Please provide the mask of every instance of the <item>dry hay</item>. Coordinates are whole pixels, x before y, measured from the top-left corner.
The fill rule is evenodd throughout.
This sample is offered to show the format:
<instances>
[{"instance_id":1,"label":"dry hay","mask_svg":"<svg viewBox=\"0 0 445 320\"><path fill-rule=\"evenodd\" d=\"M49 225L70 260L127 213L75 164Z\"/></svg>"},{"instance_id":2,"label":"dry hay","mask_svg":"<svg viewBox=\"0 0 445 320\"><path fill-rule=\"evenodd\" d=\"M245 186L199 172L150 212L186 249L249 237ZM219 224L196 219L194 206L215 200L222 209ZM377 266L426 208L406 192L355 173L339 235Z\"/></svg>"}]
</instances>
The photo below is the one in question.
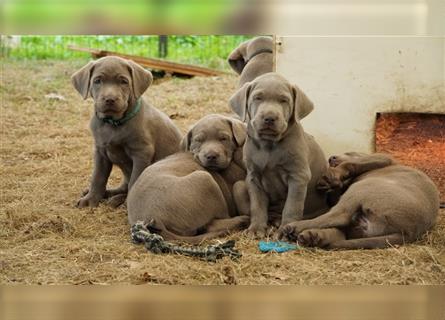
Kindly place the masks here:
<instances>
[{"instance_id":1,"label":"dry hay","mask_svg":"<svg viewBox=\"0 0 445 320\"><path fill-rule=\"evenodd\" d=\"M1 201L0 224L0 282L31 284L108 284L112 283L153 284L418 284L434 284L445 283L445 210L441 211L438 226L418 243L384 250L328 251L307 249L280 254L259 254L256 241L247 240L242 234L231 235L244 255L238 263L226 258L216 263L208 263L177 255L154 255L130 242L125 209L115 210L103 205L95 209L76 209L73 205L89 181L92 165L92 138L88 128L88 122L92 109L90 101L83 101L70 85L69 76L82 62L7 62L3 63L1 91L2 96L1 123ZM237 79L231 75L220 78L196 78L188 80L173 79L153 86L147 95L155 105L173 117L175 122L184 130L203 115L213 112L228 112L227 99L235 87ZM44 96L51 93L61 94L66 100L48 99ZM113 172L112 182L115 186L119 183L120 173Z\"/></svg>"}]
</instances>

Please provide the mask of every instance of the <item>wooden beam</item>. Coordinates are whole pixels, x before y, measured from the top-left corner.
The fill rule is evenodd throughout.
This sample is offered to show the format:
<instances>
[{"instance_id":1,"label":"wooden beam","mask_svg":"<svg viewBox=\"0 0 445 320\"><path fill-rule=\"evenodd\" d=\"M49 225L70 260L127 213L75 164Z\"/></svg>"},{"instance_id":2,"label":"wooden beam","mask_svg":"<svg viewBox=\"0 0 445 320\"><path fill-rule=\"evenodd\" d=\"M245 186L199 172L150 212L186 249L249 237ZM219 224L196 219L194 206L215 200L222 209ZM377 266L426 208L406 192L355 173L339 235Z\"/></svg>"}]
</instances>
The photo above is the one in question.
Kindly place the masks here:
<instances>
[{"instance_id":1,"label":"wooden beam","mask_svg":"<svg viewBox=\"0 0 445 320\"><path fill-rule=\"evenodd\" d=\"M192 76L216 76L225 74L229 74L226 72L212 69L193 65L179 63L163 60L143 57L125 54L104 50L85 48L69 45L68 49L76 51L85 52L90 53L94 58L98 58L106 56L116 56L131 60L145 67L157 70L163 70L170 73L174 73L187 75Z\"/></svg>"}]
</instances>

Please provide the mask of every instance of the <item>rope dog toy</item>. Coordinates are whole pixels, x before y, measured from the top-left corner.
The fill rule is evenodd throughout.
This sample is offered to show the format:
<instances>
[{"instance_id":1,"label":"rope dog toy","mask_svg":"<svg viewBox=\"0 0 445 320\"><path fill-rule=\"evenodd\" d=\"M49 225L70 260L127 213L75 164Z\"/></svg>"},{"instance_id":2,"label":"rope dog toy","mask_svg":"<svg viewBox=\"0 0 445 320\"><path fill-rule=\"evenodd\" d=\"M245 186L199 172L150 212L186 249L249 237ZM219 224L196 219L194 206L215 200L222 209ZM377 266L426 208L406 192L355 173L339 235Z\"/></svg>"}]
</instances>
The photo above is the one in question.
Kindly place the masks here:
<instances>
[{"instance_id":1,"label":"rope dog toy","mask_svg":"<svg viewBox=\"0 0 445 320\"><path fill-rule=\"evenodd\" d=\"M258 245L260 251L263 252L268 252L272 251L274 252L281 253L292 250L296 250L300 248L296 245L281 241L273 242L260 241Z\"/></svg>"},{"instance_id":2,"label":"rope dog toy","mask_svg":"<svg viewBox=\"0 0 445 320\"><path fill-rule=\"evenodd\" d=\"M213 262L226 256L229 256L232 260L236 260L242 256L240 252L234 248L235 244L235 240L230 240L220 244L211 245L204 247L194 247L177 245L167 242L158 234L150 232L146 224L142 221L137 221L131 228L131 239L135 244L139 244L143 243L146 249L155 254L170 253L174 253L199 258L206 261Z\"/></svg>"}]
</instances>

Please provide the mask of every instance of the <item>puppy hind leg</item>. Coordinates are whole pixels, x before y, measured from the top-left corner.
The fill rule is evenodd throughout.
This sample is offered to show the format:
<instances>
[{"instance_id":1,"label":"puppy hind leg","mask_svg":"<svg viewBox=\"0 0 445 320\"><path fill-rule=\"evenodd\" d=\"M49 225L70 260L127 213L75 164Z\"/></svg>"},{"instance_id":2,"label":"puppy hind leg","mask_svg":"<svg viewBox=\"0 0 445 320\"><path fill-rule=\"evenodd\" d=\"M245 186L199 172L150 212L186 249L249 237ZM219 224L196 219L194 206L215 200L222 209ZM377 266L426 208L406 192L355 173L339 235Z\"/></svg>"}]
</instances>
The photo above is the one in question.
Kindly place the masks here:
<instances>
[{"instance_id":1,"label":"puppy hind leg","mask_svg":"<svg viewBox=\"0 0 445 320\"><path fill-rule=\"evenodd\" d=\"M128 183L127 181L123 181L121 185L118 187L114 189L107 189L105 195L106 198L108 198L112 197L116 195L123 194L127 194L128 190Z\"/></svg>"},{"instance_id":2,"label":"puppy hind leg","mask_svg":"<svg viewBox=\"0 0 445 320\"><path fill-rule=\"evenodd\" d=\"M126 194L128 191L128 181L125 179L119 187L112 189L106 189L104 196L104 199L107 199L112 197L116 195L122 194ZM89 193L89 188L82 190L82 196L84 196Z\"/></svg>"},{"instance_id":3,"label":"puppy hind leg","mask_svg":"<svg viewBox=\"0 0 445 320\"><path fill-rule=\"evenodd\" d=\"M343 240L336 241L329 244L328 248L333 249L369 249L386 248L390 247L394 245L401 245L405 243L405 240L402 234L398 233L391 234L382 236L366 238L355 239Z\"/></svg>"},{"instance_id":4,"label":"puppy hind leg","mask_svg":"<svg viewBox=\"0 0 445 320\"><path fill-rule=\"evenodd\" d=\"M354 215L360 208L360 206L352 205L344 206L338 205L334 207L327 213L312 219L306 220L302 220L290 223L282 228L278 233L277 237L280 239L287 239L291 241L296 240L299 234L305 230L310 229L315 229L338 228L344 227L348 226L351 222Z\"/></svg>"},{"instance_id":5,"label":"puppy hind leg","mask_svg":"<svg viewBox=\"0 0 445 320\"><path fill-rule=\"evenodd\" d=\"M112 189L107 189L106 193L106 197L108 198L121 194L127 194L128 192L128 185L131 174L131 167L127 166L124 166L120 167L121 170L123 174L123 180L121 184L116 188Z\"/></svg>"},{"instance_id":6,"label":"puppy hind leg","mask_svg":"<svg viewBox=\"0 0 445 320\"><path fill-rule=\"evenodd\" d=\"M177 235L167 230L165 230L158 233L166 240L176 240L196 245L202 243L203 241L210 240L215 238L227 236L227 235L231 232L226 229L227 230L220 230L212 232L207 232L199 235L193 236L185 236Z\"/></svg>"},{"instance_id":7,"label":"puppy hind leg","mask_svg":"<svg viewBox=\"0 0 445 320\"><path fill-rule=\"evenodd\" d=\"M288 224L288 226L295 226L299 233L304 230L308 229L317 228L323 228L342 227L347 226L351 222L353 215L354 217L355 212L345 211L332 210L325 214L309 220L302 220Z\"/></svg>"},{"instance_id":8,"label":"puppy hind leg","mask_svg":"<svg viewBox=\"0 0 445 320\"><path fill-rule=\"evenodd\" d=\"M205 227L205 231L206 233L210 233L224 231L229 232L234 231L238 231L244 229L248 227L250 221L250 217L245 215L241 215L243 216L232 217L234 218L220 219L214 219L210 224Z\"/></svg>"},{"instance_id":9,"label":"puppy hind leg","mask_svg":"<svg viewBox=\"0 0 445 320\"><path fill-rule=\"evenodd\" d=\"M160 220L152 219L147 222L147 227L150 232L156 233L162 236L166 240L175 240L180 241L187 242L191 244L198 244L206 240L209 240L214 238L221 237L228 235L230 232L243 229L247 227L249 223L250 219L248 216L238 216L233 218L221 219L216 219L209 224L205 231L205 233L194 236L184 236L176 234L173 232L168 230L165 226Z\"/></svg>"},{"instance_id":10,"label":"puppy hind leg","mask_svg":"<svg viewBox=\"0 0 445 320\"><path fill-rule=\"evenodd\" d=\"M194 242L188 239L190 238L194 238L194 236L188 237L190 236L185 236L179 235L173 232L168 230L162 221L158 219L151 218L144 222L147 228L150 232L155 233L161 235L164 239L165 240L176 240L188 242L193 243L200 243L198 242Z\"/></svg>"}]
</instances>

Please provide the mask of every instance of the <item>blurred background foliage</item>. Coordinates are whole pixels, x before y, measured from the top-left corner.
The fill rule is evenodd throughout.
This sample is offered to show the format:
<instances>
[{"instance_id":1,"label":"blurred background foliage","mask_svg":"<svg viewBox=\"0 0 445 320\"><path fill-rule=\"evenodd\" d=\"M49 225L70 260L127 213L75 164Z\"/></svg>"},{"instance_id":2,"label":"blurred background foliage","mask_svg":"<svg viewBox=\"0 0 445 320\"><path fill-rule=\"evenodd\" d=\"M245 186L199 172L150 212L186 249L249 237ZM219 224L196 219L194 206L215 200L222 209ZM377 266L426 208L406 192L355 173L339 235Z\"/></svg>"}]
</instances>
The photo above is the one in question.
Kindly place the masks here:
<instances>
[{"instance_id":1,"label":"blurred background foliage","mask_svg":"<svg viewBox=\"0 0 445 320\"><path fill-rule=\"evenodd\" d=\"M99 49L134 55L151 58L160 58L159 47L159 36L147 36L143 35L127 36L107 36L103 35L91 36L2 36L1 45L1 57L12 59L31 59L35 60L44 59L89 59L91 54L69 50L67 45L73 45L86 48ZM163 59L178 62L204 66L217 69L228 69L229 67L226 61L228 55L238 44L250 38L250 36L239 35L225 36L214 35L202 36L189 35L185 36L178 36L172 35L167 37L167 55Z\"/></svg>"}]
</instances>

